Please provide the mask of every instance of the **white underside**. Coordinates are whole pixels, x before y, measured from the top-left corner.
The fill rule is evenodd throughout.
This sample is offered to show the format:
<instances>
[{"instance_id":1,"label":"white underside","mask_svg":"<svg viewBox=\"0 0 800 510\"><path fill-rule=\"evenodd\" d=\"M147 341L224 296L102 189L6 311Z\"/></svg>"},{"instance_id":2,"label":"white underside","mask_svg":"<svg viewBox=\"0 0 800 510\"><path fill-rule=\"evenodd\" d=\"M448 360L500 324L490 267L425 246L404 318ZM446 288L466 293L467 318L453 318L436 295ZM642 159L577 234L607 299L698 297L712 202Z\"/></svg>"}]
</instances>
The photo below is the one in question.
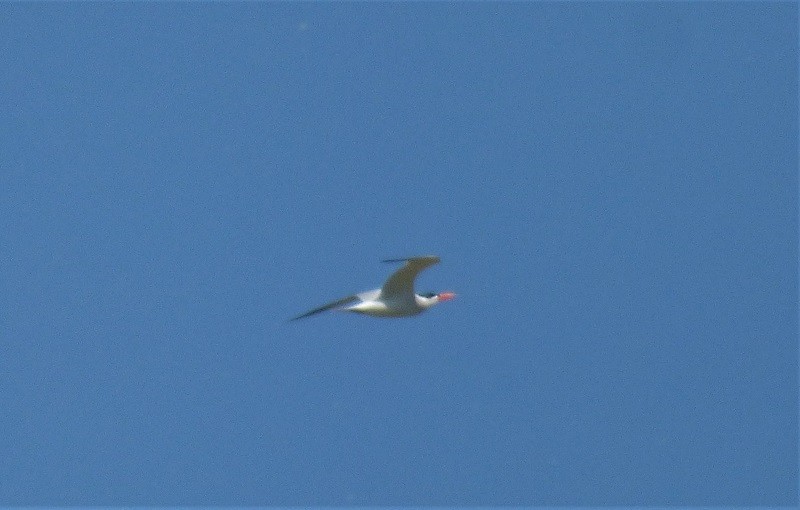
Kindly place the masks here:
<instances>
[{"instance_id":1,"label":"white underside","mask_svg":"<svg viewBox=\"0 0 800 510\"><path fill-rule=\"evenodd\" d=\"M400 302L388 303L381 301L365 301L342 309L347 311L357 313L378 317L401 317L417 315L422 312L424 308L420 307L414 302Z\"/></svg>"}]
</instances>

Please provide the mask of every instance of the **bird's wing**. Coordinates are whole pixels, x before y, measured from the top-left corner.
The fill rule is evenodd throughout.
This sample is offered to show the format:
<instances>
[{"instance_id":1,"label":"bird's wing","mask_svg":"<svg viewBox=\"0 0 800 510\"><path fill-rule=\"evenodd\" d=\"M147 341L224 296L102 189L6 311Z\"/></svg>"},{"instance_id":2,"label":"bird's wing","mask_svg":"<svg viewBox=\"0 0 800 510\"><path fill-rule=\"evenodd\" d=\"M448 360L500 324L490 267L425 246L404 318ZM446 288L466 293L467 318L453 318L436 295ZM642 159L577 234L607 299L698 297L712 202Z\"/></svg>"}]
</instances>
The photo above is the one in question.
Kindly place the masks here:
<instances>
[{"instance_id":1,"label":"bird's wing","mask_svg":"<svg viewBox=\"0 0 800 510\"><path fill-rule=\"evenodd\" d=\"M356 294L356 295L362 302L367 301L372 301L376 300L380 297L381 289L375 289L366 291Z\"/></svg>"},{"instance_id":2,"label":"bird's wing","mask_svg":"<svg viewBox=\"0 0 800 510\"><path fill-rule=\"evenodd\" d=\"M352 295L329 303L298 316L289 320L291 321L303 318L322 312L342 306L360 300L359 295Z\"/></svg>"},{"instance_id":3,"label":"bird's wing","mask_svg":"<svg viewBox=\"0 0 800 510\"><path fill-rule=\"evenodd\" d=\"M381 289L381 299L400 297L410 298L414 294L414 281L418 273L430 266L439 262L441 258L434 256L426 256L401 259L392 259L382 261L384 262L406 262L401 268L390 276Z\"/></svg>"}]
</instances>

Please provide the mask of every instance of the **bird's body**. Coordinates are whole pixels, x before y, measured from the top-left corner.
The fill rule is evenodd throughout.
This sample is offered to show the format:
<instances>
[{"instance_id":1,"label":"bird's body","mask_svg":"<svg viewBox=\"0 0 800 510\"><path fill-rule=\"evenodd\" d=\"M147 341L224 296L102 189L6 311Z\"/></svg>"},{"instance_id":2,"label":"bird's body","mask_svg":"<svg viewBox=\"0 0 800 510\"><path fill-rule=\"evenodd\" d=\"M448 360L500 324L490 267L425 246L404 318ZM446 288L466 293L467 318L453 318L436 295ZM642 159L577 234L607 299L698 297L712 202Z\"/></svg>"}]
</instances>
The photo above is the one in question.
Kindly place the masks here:
<instances>
[{"instance_id":1,"label":"bird's body","mask_svg":"<svg viewBox=\"0 0 800 510\"><path fill-rule=\"evenodd\" d=\"M456 296L452 292L430 293L421 295L414 292L414 281L418 273L430 266L439 262L439 257L430 256L401 259L390 259L383 262L406 262L403 266L389 277L381 288L356 294L334 301L296 317L292 321L329 310L337 310L358 313L378 317L404 317L416 315L441 302L452 299Z\"/></svg>"}]
</instances>

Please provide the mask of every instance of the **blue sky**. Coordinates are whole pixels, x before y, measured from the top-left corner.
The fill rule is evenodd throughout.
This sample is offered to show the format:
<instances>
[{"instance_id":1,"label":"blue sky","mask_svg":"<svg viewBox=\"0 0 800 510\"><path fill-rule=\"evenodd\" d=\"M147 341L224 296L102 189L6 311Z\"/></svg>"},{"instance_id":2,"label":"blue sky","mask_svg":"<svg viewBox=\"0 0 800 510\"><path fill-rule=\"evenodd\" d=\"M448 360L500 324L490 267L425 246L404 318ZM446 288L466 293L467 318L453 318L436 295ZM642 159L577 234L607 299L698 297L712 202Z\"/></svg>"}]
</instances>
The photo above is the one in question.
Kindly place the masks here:
<instances>
[{"instance_id":1,"label":"blue sky","mask_svg":"<svg viewBox=\"0 0 800 510\"><path fill-rule=\"evenodd\" d=\"M0 22L4 77L0 89L0 286L0 505L795 505L798 491L798 140L797 5L790 3L234 3L4 3ZM433 253L443 261L420 276L418 290L455 290L460 297L412 320L382 320L333 313L289 324L286 319L338 296L379 286L392 268L380 259Z\"/></svg>"}]
</instances>

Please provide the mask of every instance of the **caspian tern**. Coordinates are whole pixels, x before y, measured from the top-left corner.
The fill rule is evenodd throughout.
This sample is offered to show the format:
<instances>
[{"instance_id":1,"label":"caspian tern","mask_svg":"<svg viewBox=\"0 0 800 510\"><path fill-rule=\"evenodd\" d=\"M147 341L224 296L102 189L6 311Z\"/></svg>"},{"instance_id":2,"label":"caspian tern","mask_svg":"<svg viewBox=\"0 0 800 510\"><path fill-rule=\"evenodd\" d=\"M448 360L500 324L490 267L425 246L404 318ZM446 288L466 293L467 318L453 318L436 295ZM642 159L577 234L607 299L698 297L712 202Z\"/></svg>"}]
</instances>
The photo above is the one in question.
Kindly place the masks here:
<instances>
[{"instance_id":1,"label":"caspian tern","mask_svg":"<svg viewBox=\"0 0 800 510\"><path fill-rule=\"evenodd\" d=\"M389 277L381 288L352 295L332 302L293 318L292 320L296 320L329 310L335 310L353 312L378 317L404 317L418 314L439 303L453 299L456 295L452 292L416 294L414 290L414 281L418 273L440 261L439 257L433 256L423 256L410 258L385 260L382 262L406 262L403 266Z\"/></svg>"}]
</instances>

